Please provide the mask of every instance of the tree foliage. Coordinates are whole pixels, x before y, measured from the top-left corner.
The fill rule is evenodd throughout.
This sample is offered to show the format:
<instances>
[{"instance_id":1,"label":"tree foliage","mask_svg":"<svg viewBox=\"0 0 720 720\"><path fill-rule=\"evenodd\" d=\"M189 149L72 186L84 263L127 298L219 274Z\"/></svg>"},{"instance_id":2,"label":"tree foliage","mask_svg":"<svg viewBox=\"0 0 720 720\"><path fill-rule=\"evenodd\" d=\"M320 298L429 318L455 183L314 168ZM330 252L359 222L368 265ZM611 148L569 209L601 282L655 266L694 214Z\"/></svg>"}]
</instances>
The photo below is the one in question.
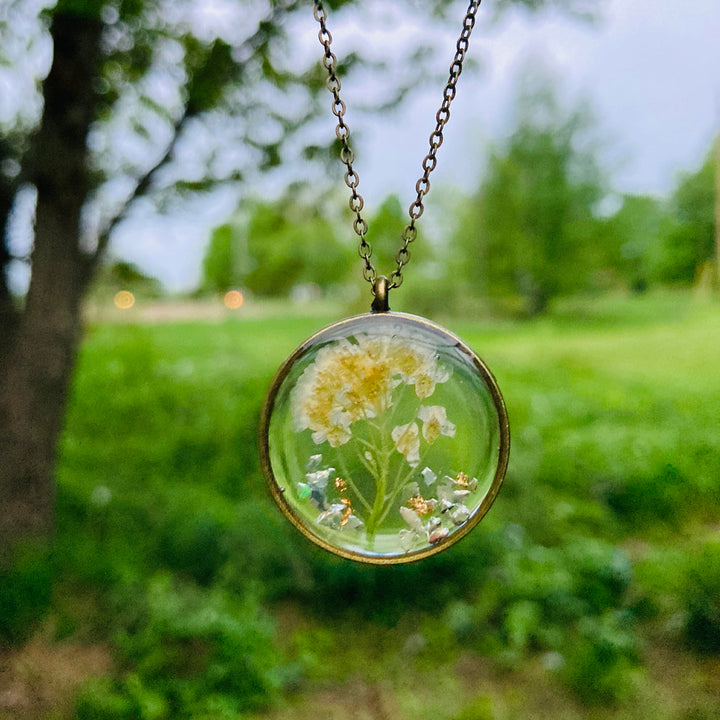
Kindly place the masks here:
<instances>
[{"instance_id":1,"label":"tree foliage","mask_svg":"<svg viewBox=\"0 0 720 720\"><path fill-rule=\"evenodd\" d=\"M715 184L715 160L711 150L700 168L696 171L682 176L673 194L670 203L671 222L662 239L662 255L657 271L661 280L692 283L697 277L704 264L714 258L716 193Z\"/></svg>"},{"instance_id":2,"label":"tree foliage","mask_svg":"<svg viewBox=\"0 0 720 720\"><path fill-rule=\"evenodd\" d=\"M566 112L548 80L537 85L523 88L517 103L517 124L507 140L492 150L486 174L458 240L465 254L460 272L468 285L481 288L491 297L520 296L530 314L541 313L553 296L580 287L593 266L587 254L593 252L593 239L600 230L594 210L604 191L602 176L591 147L585 144L591 124L588 112L583 108Z\"/></svg>"},{"instance_id":3,"label":"tree foliage","mask_svg":"<svg viewBox=\"0 0 720 720\"><path fill-rule=\"evenodd\" d=\"M688 285L700 281L704 273L711 271L715 250L715 205L717 201L715 185L715 161L711 150L698 170L682 174L668 199L648 196L625 196L620 208L605 224L602 245L604 249L606 265L631 289L641 291L653 285L672 283Z\"/></svg>"},{"instance_id":4,"label":"tree foliage","mask_svg":"<svg viewBox=\"0 0 720 720\"><path fill-rule=\"evenodd\" d=\"M203 290L221 293L226 291L239 284L238 269L237 270L238 252L236 238L236 230L233 225L226 223L213 230L203 261L202 272L202 282L201 286Z\"/></svg>"},{"instance_id":5,"label":"tree foliage","mask_svg":"<svg viewBox=\"0 0 720 720\"><path fill-rule=\"evenodd\" d=\"M269 297L287 297L296 286L311 284L326 290L345 281L348 269L349 248L338 242L332 224L313 207L290 199L271 202L258 202L248 208L248 221L224 224L213 231L203 264L203 288L221 293L231 287L241 286L260 296Z\"/></svg>"},{"instance_id":6,"label":"tree foliage","mask_svg":"<svg viewBox=\"0 0 720 720\"><path fill-rule=\"evenodd\" d=\"M666 203L658 198L642 195L628 195L623 198L620 208L606 223L603 235L603 244L605 264L625 286L635 292L642 292L658 280L658 268L664 261L659 241L667 227L669 220Z\"/></svg>"}]
</instances>

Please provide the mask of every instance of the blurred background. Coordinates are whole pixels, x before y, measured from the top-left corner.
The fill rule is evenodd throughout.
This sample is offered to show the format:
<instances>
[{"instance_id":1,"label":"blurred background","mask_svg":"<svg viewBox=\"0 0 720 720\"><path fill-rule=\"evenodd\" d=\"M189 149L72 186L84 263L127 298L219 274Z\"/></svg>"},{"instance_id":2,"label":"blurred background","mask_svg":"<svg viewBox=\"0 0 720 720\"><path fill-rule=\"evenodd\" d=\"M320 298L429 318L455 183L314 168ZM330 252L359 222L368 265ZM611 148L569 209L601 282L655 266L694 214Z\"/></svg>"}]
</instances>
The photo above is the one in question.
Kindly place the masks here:
<instances>
[{"instance_id":1,"label":"blurred background","mask_svg":"<svg viewBox=\"0 0 720 720\"><path fill-rule=\"evenodd\" d=\"M330 322L370 308L368 286L363 282L311 3L294 0L0 0L0 594L0 718L335 720L715 719L720 716L720 159L720 8L716 1L488 0L482 5L404 284L390 295L391 308L427 315L463 337L494 370L508 407L514 440L507 480L491 512L467 538L438 556L403 568L362 567L310 547L282 518L265 493L255 445L263 397L278 365L301 341ZM391 273L466 4L438 0L326 2L376 268Z\"/></svg>"}]
</instances>

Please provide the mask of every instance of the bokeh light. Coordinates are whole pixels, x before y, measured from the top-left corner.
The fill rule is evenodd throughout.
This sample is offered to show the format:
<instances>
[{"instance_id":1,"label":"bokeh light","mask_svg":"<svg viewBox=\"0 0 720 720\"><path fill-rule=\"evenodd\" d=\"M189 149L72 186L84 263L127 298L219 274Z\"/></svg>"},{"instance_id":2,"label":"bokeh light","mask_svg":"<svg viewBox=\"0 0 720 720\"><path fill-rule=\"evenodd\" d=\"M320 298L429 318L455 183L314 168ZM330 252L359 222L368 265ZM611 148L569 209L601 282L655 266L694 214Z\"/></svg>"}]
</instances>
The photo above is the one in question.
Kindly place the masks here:
<instances>
[{"instance_id":1,"label":"bokeh light","mask_svg":"<svg viewBox=\"0 0 720 720\"><path fill-rule=\"evenodd\" d=\"M240 308L243 304L244 300L243 294L237 290L230 290L225 294L224 299L224 303L227 308L235 310Z\"/></svg>"},{"instance_id":2,"label":"bokeh light","mask_svg":"<svg viewBox=\"0 0 720 720\"><path fill-rule=\"evenodd\" d=\"M114 304L118 309L125 310L132 308L135 303L135 299L134 295L130 292L126 290L122 290L117 293L114 297Z\"/></svg>"}]
</instances>

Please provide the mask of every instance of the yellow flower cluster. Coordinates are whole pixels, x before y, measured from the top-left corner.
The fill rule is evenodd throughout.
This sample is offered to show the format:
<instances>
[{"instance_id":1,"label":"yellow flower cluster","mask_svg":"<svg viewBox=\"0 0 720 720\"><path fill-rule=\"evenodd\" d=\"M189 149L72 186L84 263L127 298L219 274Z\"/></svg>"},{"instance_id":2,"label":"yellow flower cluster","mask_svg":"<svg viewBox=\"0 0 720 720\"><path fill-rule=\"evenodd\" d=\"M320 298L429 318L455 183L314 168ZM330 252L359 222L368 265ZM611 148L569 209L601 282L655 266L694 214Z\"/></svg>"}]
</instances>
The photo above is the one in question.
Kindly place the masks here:
<instances>
[{"instance_id":1,"label":"yellow flower cluster","mask_svg":"<svg viewBox=\"0 0 720 720\"><path fill-rule=\"evenodd\" d=\"M291 401L294 424L298 431L310 428L314 443L320 444L326 441L334 448L348 443L352 436L350 428L355 421L377 417L391 405L393 389L401 384L414 386L416 396L422 400L433 394L436 384L448 381L449 373L437 363L434 353L413 347L395 338L363 334L356 337L356 344L343 339L330 343L319 351L314 362L306 368L292 392Z\"/></svg>"}]
</instances>

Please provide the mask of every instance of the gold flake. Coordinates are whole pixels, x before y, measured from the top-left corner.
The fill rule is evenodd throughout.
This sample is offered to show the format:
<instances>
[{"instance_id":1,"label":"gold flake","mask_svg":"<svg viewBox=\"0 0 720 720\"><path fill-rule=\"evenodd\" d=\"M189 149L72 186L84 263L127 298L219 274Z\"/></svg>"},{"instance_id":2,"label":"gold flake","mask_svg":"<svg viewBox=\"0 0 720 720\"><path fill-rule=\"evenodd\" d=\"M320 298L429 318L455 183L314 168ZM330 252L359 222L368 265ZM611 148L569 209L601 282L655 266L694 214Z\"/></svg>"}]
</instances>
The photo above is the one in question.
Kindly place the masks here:
<instances>
[{"instance_id":1,"label":"gold flake","mask_svg":"<svg viewBox=\"0 0 720 720\"><path fill-rule=\"evenodd\" d=\"M408 500L407 505L410 509L414 510L419 516L426 516L431 514L435 508L435 501L431 499L427 500L418 494L417 496L412 497Z\"/></svg>"},{"instance_id":2,"label":"gold flake","mask_svg":"<svg viewBox=\"0 0 720 720\"><path fill-rule=\"evenodd\" d=\"M469 485L469 478L467 474L463 472L459 472L456 477L455 482L461 487L466 489Z\"/></svg>"}]
</instances>

